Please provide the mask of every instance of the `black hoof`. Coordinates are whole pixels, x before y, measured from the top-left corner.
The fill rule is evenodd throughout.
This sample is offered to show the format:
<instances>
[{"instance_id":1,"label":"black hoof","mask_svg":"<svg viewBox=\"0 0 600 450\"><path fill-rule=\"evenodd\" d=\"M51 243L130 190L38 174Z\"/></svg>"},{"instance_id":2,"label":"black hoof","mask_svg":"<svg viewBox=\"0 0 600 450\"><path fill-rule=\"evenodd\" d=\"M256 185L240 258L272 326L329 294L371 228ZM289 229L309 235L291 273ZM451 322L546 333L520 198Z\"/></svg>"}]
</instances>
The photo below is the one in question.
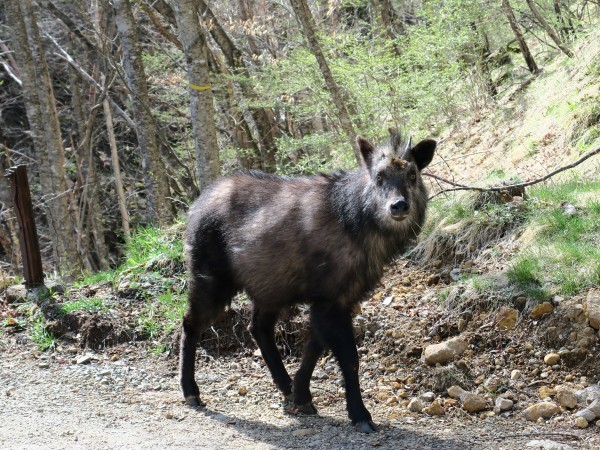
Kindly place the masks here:
<instances>
[{"instance_id":1,"label":"black hoof","mask_svg":"<svg viewBox=\"0 0 600 450\"><path fill-rule=\"evenodd\" d=\"M318 412L316 408L312 402L308 402L308 403L301 405L295 405L295 408L296 406L298 412L301 413L308 415L316 415Z\"/></svg>"},{"instance_id":2,"label":"black hoof","mask_svg":"<svg viewBox=\"0 0 600 450\"><path fill-rule=\"evenodd\" d=\"M367 421L358 422L354 424L354 428L358 431L362 433L373 433L378 431L377 427L371 420Z\"/></svg>"},{"instance_id":3,"label":"black hoof","mask_svg":"<svg viewBox=\"0 0 600 450\"><path fill-rule=\"evenodd\" d=\"M200 400L201 399L197 396L193 395L192 396L188 396L185 400L187 405L191 407L198 408L202 408L206 406L206 404Z\"/></svg>"}]
</instances>

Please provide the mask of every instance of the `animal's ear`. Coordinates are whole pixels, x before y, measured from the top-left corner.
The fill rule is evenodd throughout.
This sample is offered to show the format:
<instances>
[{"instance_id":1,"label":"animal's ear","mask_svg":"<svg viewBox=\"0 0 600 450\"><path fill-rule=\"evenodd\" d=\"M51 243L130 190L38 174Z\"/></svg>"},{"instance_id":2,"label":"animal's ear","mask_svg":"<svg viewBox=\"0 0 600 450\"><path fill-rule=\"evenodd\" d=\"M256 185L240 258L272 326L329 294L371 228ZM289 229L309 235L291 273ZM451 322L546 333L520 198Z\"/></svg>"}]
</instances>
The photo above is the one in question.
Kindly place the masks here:
<instances>
[{"instance_id":1,"label":"animal's ear","mask_svg":"<svg viewBox=\"0 0 600 450\"><path fill-rule=\"evenodd\" d=\"M416 164L420 171L429 165L434 155L435 149L438 143L434 140L426 139L421 141L413 147L410 151L410 155Z\"/></svg>"},{"instance_id":2,"label":"animal's ear","mask_svg":"<svg viewBox=\"0 0 600 450\"><path fill-rule=\"evenodd\" d=\"M357 136L356 141L358 147L361 153L364 163L365 167L370 167L371 165L373 155L375 148L373 145L361 136Z\"/></svg>"}]
</instances>

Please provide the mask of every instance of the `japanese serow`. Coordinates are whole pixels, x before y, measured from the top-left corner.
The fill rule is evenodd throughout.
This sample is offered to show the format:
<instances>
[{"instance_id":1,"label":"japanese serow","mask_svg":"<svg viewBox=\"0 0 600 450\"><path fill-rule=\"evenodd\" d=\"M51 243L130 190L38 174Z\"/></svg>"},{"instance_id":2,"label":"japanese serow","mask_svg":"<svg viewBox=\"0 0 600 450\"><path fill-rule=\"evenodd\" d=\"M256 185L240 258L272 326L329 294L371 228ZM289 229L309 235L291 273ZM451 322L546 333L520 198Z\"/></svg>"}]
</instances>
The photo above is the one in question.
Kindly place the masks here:
<instances>
[{"instance_id":1,"label":"japanese serow","mask_svg":"<svg viewBox=\"0 0 600 450\"><path fill-rule=\"evenodd\" d=\"M280 177L256 172L244 172L222 178L209 187L191 207L186 237L186 249L190 274L188 307L183 319L180 352L180 378L182 393L190 406L203 406L194 377L197 337L211 325L238 292L245 290L253 302L253 313L250 329L276 384L287 400L293 402L301 413L315 414L309 383L315 366L325 349L330 349L340 365L345 382L348 415L356 429L367 434L377 429L362 399L359 384L359 360L352 327L352 310L375 286L382 276L384 266L405 249L406 245L418 235L424 222L428 196L420 173L432 160L436 146L434 140L423 140L414 146L403 140L398 132L392 130L389 143L375 147L361 136L356 139L364 162L359 169L297 178ZM280 311L298 302L310 305L310 334L305 346L300 367L292 380L285 368L275 342L274 329Z\"/></svg>"}]
</instances>

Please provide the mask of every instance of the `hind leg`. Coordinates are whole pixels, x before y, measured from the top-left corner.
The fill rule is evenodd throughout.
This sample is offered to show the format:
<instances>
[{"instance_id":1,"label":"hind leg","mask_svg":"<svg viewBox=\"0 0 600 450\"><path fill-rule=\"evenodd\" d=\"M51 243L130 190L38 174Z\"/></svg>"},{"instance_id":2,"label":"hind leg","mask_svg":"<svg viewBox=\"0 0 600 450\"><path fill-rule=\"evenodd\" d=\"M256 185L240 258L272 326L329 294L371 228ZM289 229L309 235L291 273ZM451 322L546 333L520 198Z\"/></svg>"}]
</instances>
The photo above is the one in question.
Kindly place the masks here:
<instances>
[{"instance_id":1,"label":"hind leg","mask_svg":"<svg viewBox=\"0 0 600 450\"><path fill-rule=\"evenodd\" d=\"M292 393L292 384L291 379L283 363L275 341L274 331L278 316L278 314L270 311L263 311L255 305L252 320L250 327L250 331L258 346L276 385L286 398L290 398Z\"/></svg>"},{"instance_id":2,"label":"hind leg","mask_svg":"<svg viewBox=\"0 0 600 450\"><path fill-rule=\"evenodd\" d=\"M310 381L316 364L323 353L324 348L315 334L313 327L311 327L311 333L308 341L304 347L301 364L294 378L294 401L299 411L308 414L316 414L317 410L312 402L312 395L310 391Z\"/></svg>"},{"instance_id":3,"label":"hind leg","mask_svg":"<svg viewBox=\"0 0 600 450\"><path fill-rule=\"evenodd\" d=\"M189 292L188 307L183 319L180 346L180 385L187 404L191 406L205 406L200 399L198 386L194 378L196 349L199 337L203 331L209 327L218 317L229 303L233 295L225 295L226 289L221 290L208 280L191 280Z\"/></svg>"}]
</instances>

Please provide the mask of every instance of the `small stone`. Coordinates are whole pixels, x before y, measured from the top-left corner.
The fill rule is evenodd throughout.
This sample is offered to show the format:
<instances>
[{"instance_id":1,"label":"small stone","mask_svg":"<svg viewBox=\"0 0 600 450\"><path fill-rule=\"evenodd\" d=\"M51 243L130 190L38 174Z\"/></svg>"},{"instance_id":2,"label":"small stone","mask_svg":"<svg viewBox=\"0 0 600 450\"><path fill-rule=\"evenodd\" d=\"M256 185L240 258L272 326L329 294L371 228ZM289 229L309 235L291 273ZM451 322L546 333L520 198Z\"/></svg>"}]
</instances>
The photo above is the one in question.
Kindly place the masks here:
<instances>
[{"instance_id":1,"label":"small stone","mask_svg":"<svg viewBox=\"0 0 600 450\"><path fill-rule=\"evenodd\" d=\"M435 401L423 409L423 412L429 415L434 416L440 416L445 414L445 411L443 407L439 402L440 401L436 400Z\"/></svg>"},{"instance_id":2,"label":"small stone","mask_svg":"<svg viewBox=\"0 0 600 450\"><path fill-rule=\"evenodd\" d=\"M553 305L549 302L546 302L539 304L534 307L531 313L531 317L533 320L537 320L541 318L545 315L548 314L552 313L554 309Z\"/></svg>"},{"instance_id":3,"label":"small stone","mask_svg":"<svg viewBox=\"0 0 600 450\"><path fill-rule=\"evenodd\" d=\"M172 412L168 412L165 414L165 418L168 419L173 419L174 415Z\"/></svg>"},{"instance_id":4,"label":"small stone","mask_svg":"<svg viewBox=\"0 0 600 450\"><path fill-rule=\"evenodd\" d=\"M489 391L495 391L502 383L501 379L498 377L493 375L489 377L484 381L483 386Z\"/></svg>"},{"instance_id":5,"label":"small stone","mask_svg":"<svg viewBox=\"0 0 600 450\"><path fill-rule=\"evenodd\" d=\"M17 285L13 285L8 287L5 292L4 296L6 303L20 303L25 301L27 297L27 290L23 284L19 284Z\"/></svg>"},{"instance_id":6,"label":"small stone","mask_svg":"<svg viewBox=\"0 0 600 450\"><path fill-rule=\"evenodd\" d=\"M544 360L545 364L549 365L553 365L557 363L560 359L560 355L557 353L548 353L544 358Z\"/></svg>"},{"instance_id":7,"label":"small stone","mask_svg":"<svg viewBox=\"0 0 600 450\"><path fill-rule=\"evenodd\" d=\"M438 363L443 364L453 360L464 352L468 347L468 343L460 337L456 337L447 341L437 344L430 345L425 348L424 357L426 363L433 365Z\"/></svg>"},{"instance_id":8,"label":"small stone","mask_svg":"<svg viewBox=\"0 0 600 450\"><path fill-rule=\"evenodd\" d=\"M44 369L50 368L48 367L50 366L48 362L42 362L38 364L38 367Z\"/></svg>"},{"instance_id":9,"label":"small stone","mask_svg":"<svg viewBox=\"0 0 600 450\"><path fill-rule=\"evenodd\" d=\"M524 445L527 447L531 447L535 450L573 450L573 447L567 444L546 439L544 440L531 440Z\"/></svg>"},{"instance_id":10,"label":"small stone","mask_svg":"<svg viewBox=\"0 0 600 450\"><path fill-rule=\"evenodd\" d=\"M600 385L592 385L584 389L578 390L576 394L578 401L578 403L585 404L591 403L596 400L600 398Z\"/></svg>"},{"instance_id":11,"label":"small stone","mask_svg":"<svg viewBox=\"0 0 600 450\"><path fill-rule=\"evenodd\" d=\"M424 402L430 403L434 401L435 397L435 393L429 391L420 395L419 398Z\"/></svg>"},{"instance_id":12,"label":"small stone","mask_svg":"<svg viewBox=\"0 0 600 450\"><path fill-rule=\"evenodd\" d=\"M433 274L428 277L426 281L427 286L432 286L438 284L440 280L440 275L437 274Z\"/></svg>"},{"instance_id":13,"label":"small stone","mask_svg":"<svg viewBox=\"0 0 600 450\"><path fill-rule=\"evenodd\" d=\"M449 397L453 398L454 399L460 399L461 395L465 394L466 392L465 390L458 386L451 386L447 391Z\"/></svg>"},{"instance_id":14,"label":"small stone","mask_svg":"<svg viewBox=\"0 0 600 450\"><path fill-rule=\"evenodd\" d=\"M120 359L119 355L115 355L117 354L111 356L110 361L115 362L119 360Z\"/></svg>"},{"instance_id":15,"label":"small stone","mask_svg":"<svg viewBox=\"0 0 600 450\"><path fill-rule=\"evenodd\" d=\"M291 434L295 437L306 437L315 434L315 429L313 428L307 428L303 429L294 430Z\"/></svg>"},{"instance_id":16,"label":"small stone","mask_svg":"<svg viewBox=\"0 0 600 450\"><path fill-rule=\"evenodd\" d=\"M501 330L510 330L514 329L518 318L518 311L515 309L507 307L502 307L499 311L496 318L497 322L497 327Z\"/></svg>"},{"instance_id":17,"label":"small stone","mask_svg":"<svg viewBox=\"0 0 600 450\"><path fill-rule=\"evenodd\" d=\"M538 391L540 396L540 398L545 399L549 397L552 397L556 395L556 391L546 386L541 386Z\"/></svg>"},{"instance_id":18,"label":"small stone","mask_svg":"<svg viewBox=\"0 0 600 450\"><path fill-rule=\"evenodd\" d=\"M398 404L398 400L397 398L392 396L393 397L389 397L385 402L385 404L389 406L393 405Z\"/></svg>"},{"instance_id":19,"label":"small stone","mask_svg":"<svg viewBox=\"0 0 600 450\"><path fill-rule=\"evenodd\" d=\"M247 395L248 391L247 387L245 386L241 386L238 390L238 395L243 396Z\"/></svg>"},{"instance_id":20,"label":"small stone","mask_svg":"<svg viewBox=\"0 0 600 450\"><path fill-rule=\"evenodd\" d=\"M569 408L574 408L577 404L577 398L574 392L570 389L566 387L562 386L558 386L556 389L557 394L556 399L562 407Z\"/></svg>"},{"instance_id":21,"label":"small stone","mask_svg":"<svg viewBox=\"0 0 600 450\"><path fill-rule=\"evenodd\" d=\"M77 364L81 365L90 363L92 359L91 355L85 355L76 359L76 364Z\"/></svg>"},{"instance_id":22,"label":"small stone","mask_svg":"<svg viewBox=\"0 0 600 450\"><path fill-rule=\"evenodd\" d=\"M586 300L585 308L587 314L590 327L592 327L597 330L600 329L600 290L594 289L589 291Z\"/></svg>"},{"instance_id":23,"label":"small stone","mask_svg":"<svg viewBox=\"0 0 600 450\"><path fill-rule=\"evenodd\" d=\"M498 397L495 402L496 407L500 412L508 410L512 408L514 404L512 400L501 397Z\"/></svg>"},{"instance_id":24,"label":"small stone","mask_svg":"<svg viewBox=\"0 0 600 450\"><path fill-rule=\"evenodd\" d=\"M421 413L423 409L424 406L422 401L418 398L415 398L411 399L407 407L409 411L417 413Z\"/></svg>"},{"instance_id":25,"label":"small stone","mask_svg":"<svg viewBox=\"0 0 600 450\"><path fill-rule=\"evenodd\" d=\"M575 421L575 425L579 428L587 428L589 424L587 420L583 417L579 416L580 417L576 417Z\"/></svg>"},{"instance_id":26,"label":"small stone","mask_svg":"<svg viewBox=\"0 0 600 450\"><path fill-rule=\"evenodd\" d=\"M465 393L461 398L463 409L471 413L479 412L486 409L490 406L487 401L483 396L472 393Z\"/></svg>"},{"instance_id":27,"label":"small stone","mask_svg":"<svg viewBox=\"0 0 600 450\"><path fill-rule=\"evenodd\" d=\"M511 371L511 375L510 376L511 380L516 380L521 377L522 373L520 370L516 369L515 369Z\"/></svg>"},{"instance_id":28,"label":"small stone","mask_svg":"<svg viewBox=\"0 0 600 450\"><path fill-rule=\"evenodd\" d=\"M588 409L592 410L596 415L596 417L600 417L600 399L595 399L588 407Z\"/></svg>"},{"instance_id":29,"label":"small stone","mask_svg":"<svg viewBox=\"0 0 600 450\"><path fill-rule=\"evenodd\" d=\"M556 414L560 413L560 407L556 404L552 402L542 402L531 406L527 408L523 411L523 415L526 419L530 421L537 422L540 417L546 419Z\"/></svg>"},{"instance_id":30,"label":"small stone","mask_svg":"<svg viewBox=\"0 0 600 450\"><path fill-rule=\"evenodd\" d=\"M397 396L400 398L405 399L409 397L409 392L404 389L399 389L397 393Z\"/></svg>"},{"instance_id":31,"label":"small stone","mask_svg":"<svg viewBox=\"0 0 600 450\"><path fill-rule=\"evenodd\" d=\"M585 419L586 421L590 422L596 419L596 415L593 411L588 408L586 408L579 411L575 414L576 417L580 417Z\"/></svg>"}]
</instances>

